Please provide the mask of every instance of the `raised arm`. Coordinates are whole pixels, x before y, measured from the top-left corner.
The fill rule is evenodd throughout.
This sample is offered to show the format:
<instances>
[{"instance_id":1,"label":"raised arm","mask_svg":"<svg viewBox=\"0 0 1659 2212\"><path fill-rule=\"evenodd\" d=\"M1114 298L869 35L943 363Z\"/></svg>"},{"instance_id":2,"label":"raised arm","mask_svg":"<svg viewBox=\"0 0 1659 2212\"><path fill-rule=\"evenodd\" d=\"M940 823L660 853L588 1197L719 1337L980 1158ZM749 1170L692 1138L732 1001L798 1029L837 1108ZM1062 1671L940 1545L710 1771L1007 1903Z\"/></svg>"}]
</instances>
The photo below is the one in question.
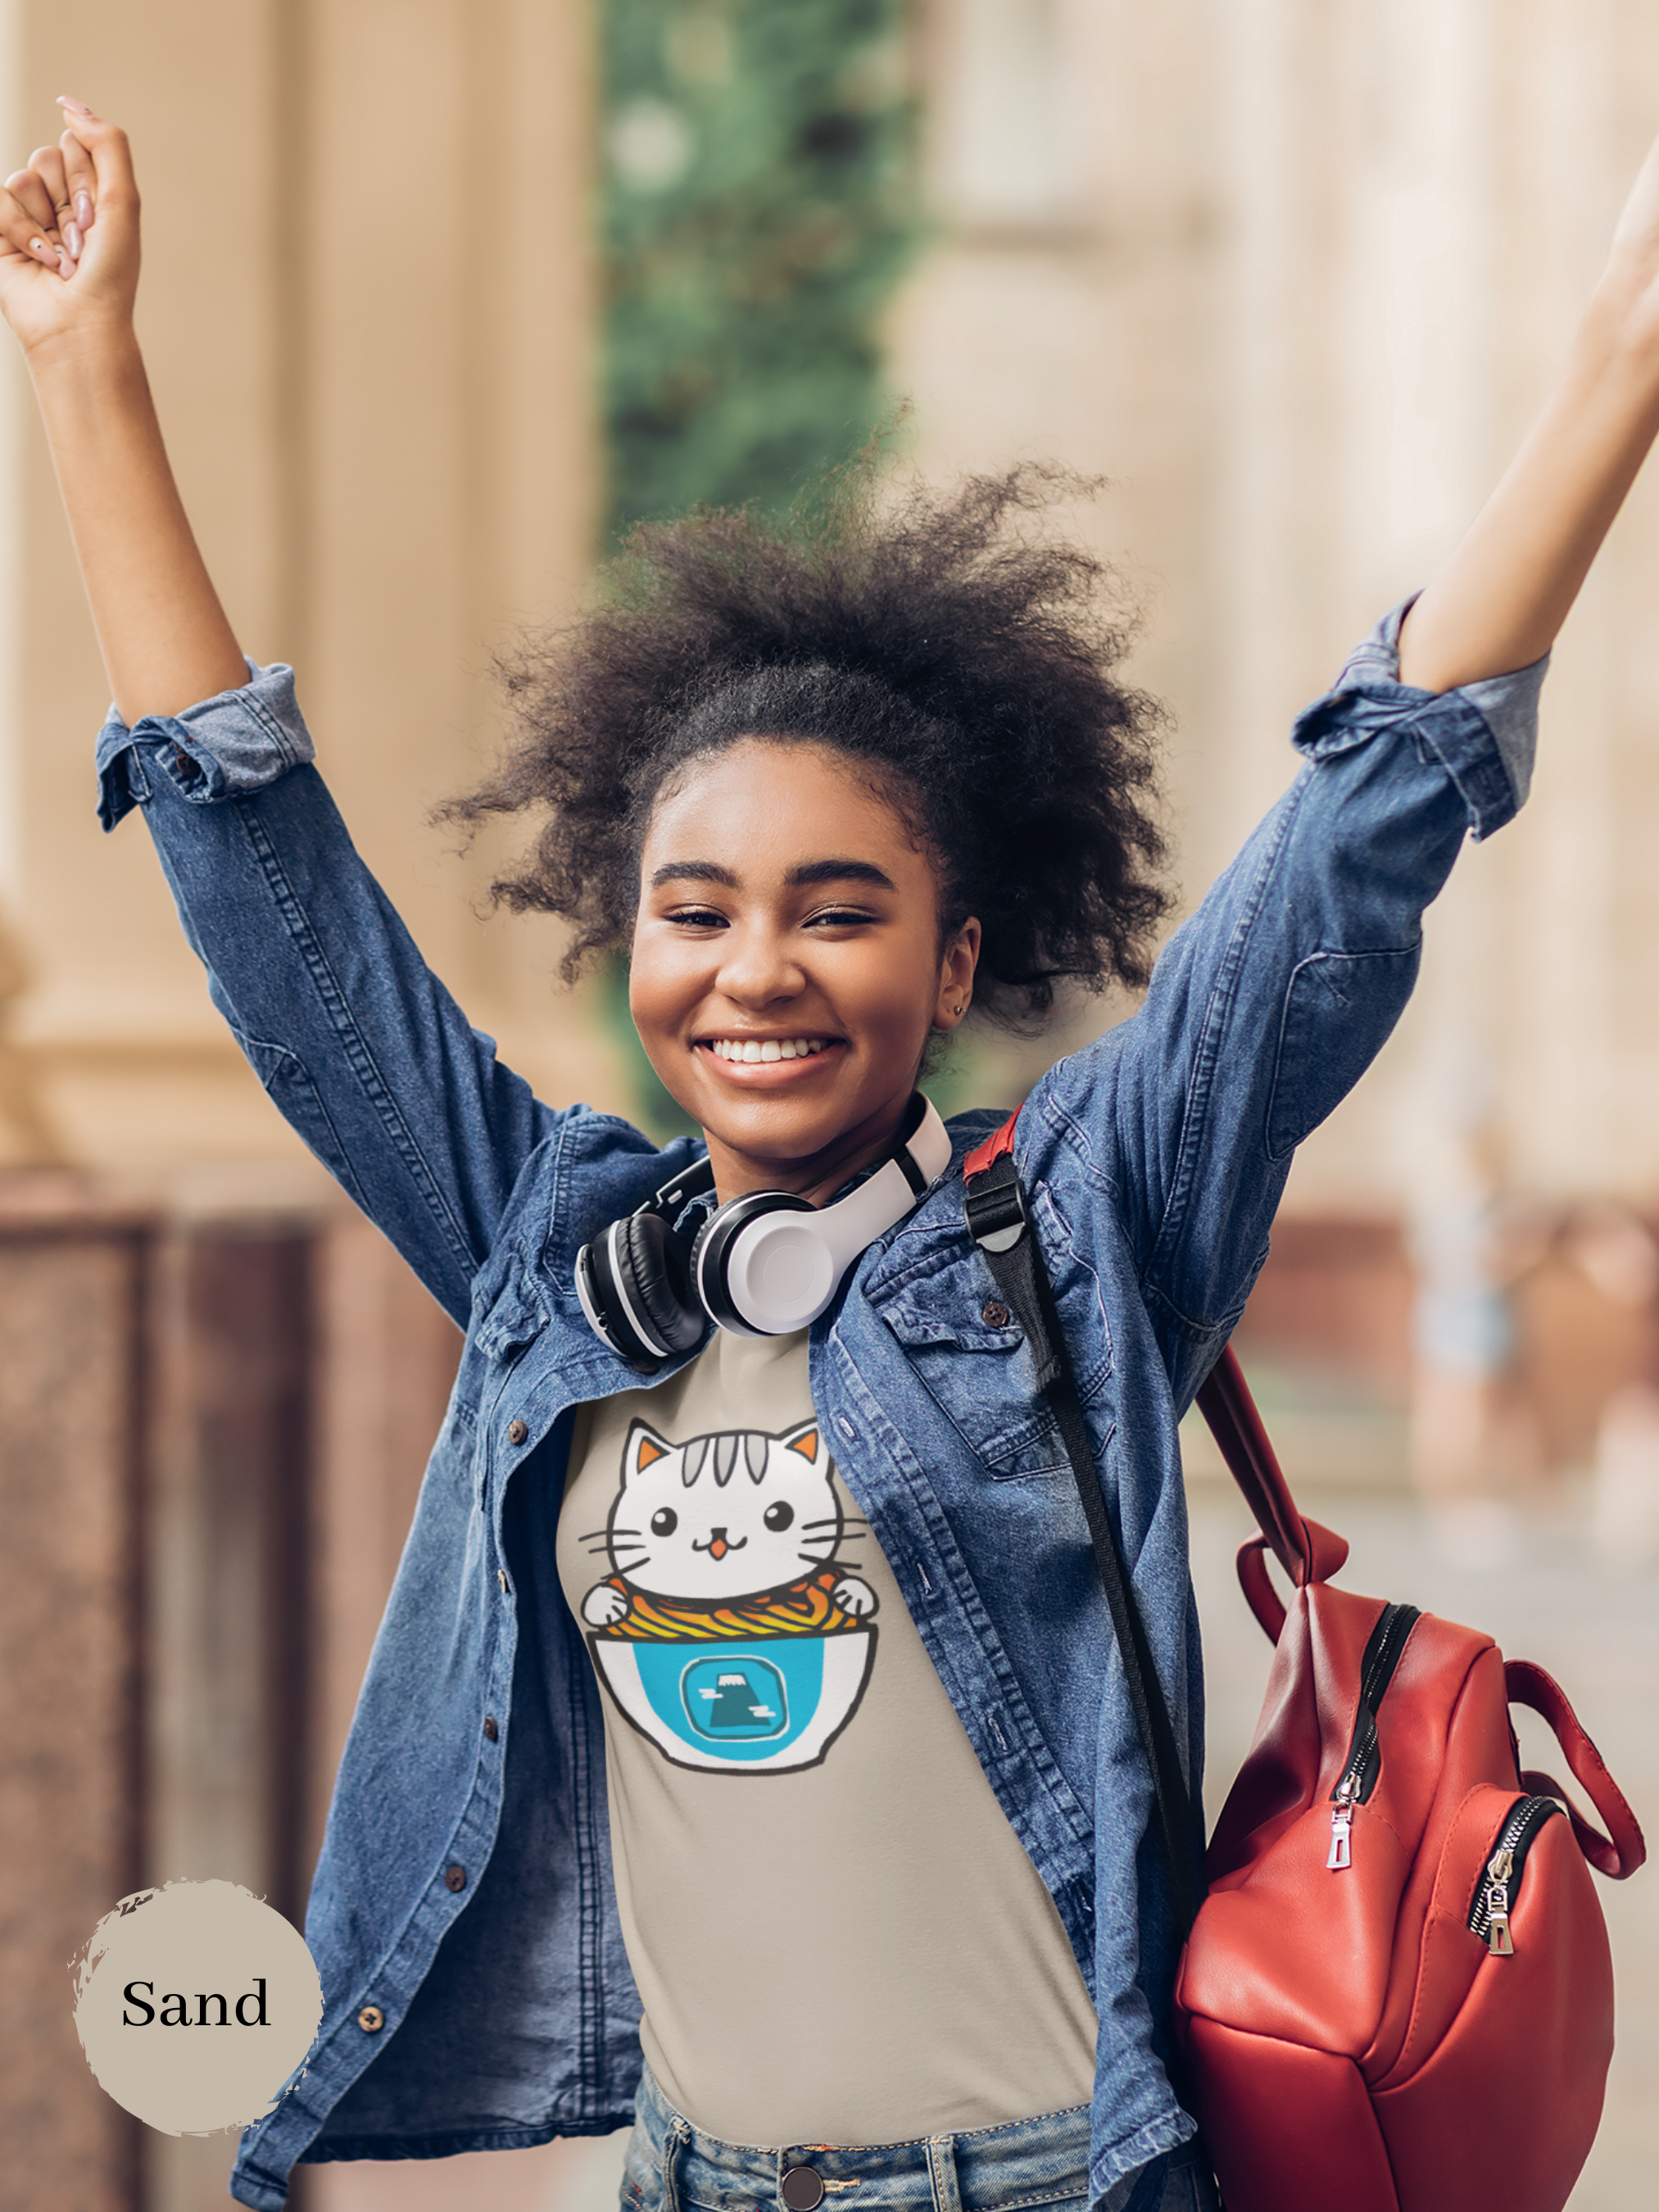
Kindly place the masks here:
<instances>
[{"instance_id":1,"label":"raised arm","mask_svg":"<svg viewBox=\"0 0 1659 2212\"><path fill-rule=\"evenodd\" d=\"M189 941L206 968L211 995L276 1105L456 1319L465 1325L474 1277L492 1248L511 1190L529 1157L560 1123L469 1026L362 862L316 772L287 667L250 672L205 569L173 482L132 329L138 258L138 201L124 134L76 106L60 145L39 150L0 193L0 307L24 346L43 412L118 711L98 745L105 826L136 807L146 817Z\"/></svg>"},{"instance_id":2,"label":"raised arm","mask_svg":"<svg viewBox=\"0 0 1659 2212\"><path fill-rule=\"evenodd\" d=\"M0 307L22 344L41 410L112 694L129 726L145 714L170 714L246 681L246 666L199 552L171 474L132 322L140 256L138 198L125 135L74 100L60 101L70 123L58 146L40 149L0 192Z\"/></svg>"},{"instance_id":3,"label":"raised arm","mask_svg":"<svg viewBox=\"0 0 1659 2212\"><path fill-rule=\"evenodd\" d=\"M1483 514L1404 620L1391 616L1352 657L1334 689L1297 722L1304 770L1164 951L1142 1012L1036 1085L1021 1121L1034 1144L1042 1127L1095 1164L1103 1235L1126 1235L1182 1403L1201 1378L1243 1306L1295 1149L1362 1075L1391 1031L1416 980L1422 912L1440 890L1467 834L1482 837L1504 824L1527 795L1541 663L1659 428L1659 148L1639 175L1562 383Z\"/></svg>"},{"instance_id":4,"label":"raised arm","mask_svg":"<svg viewBox=\"0 0 1659 2212\"><path fill-rule=\"evenodd\" d=\"M1537 423L1473 526L1411 611L1401 638L1401 678L1407 684L1437 692L1524 667L1548 652L1659 429L1659 143L1643 167L1617 227L1607 264L1574 343L1565 374Z\"/></svg>"}]
</instances>

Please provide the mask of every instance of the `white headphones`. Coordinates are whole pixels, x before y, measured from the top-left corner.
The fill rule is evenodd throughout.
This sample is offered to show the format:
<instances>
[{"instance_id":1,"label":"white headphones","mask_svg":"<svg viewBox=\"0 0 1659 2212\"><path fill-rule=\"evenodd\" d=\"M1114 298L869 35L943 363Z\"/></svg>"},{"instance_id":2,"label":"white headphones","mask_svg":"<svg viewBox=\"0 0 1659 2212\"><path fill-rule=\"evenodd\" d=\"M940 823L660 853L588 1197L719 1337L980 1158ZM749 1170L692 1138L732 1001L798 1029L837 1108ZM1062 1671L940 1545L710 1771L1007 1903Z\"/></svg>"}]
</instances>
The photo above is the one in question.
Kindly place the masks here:
<instances>
[{"instance_id":1,"label":"white headphones","mask_svg":"<svg viewBox=\"0 0 1659 2212\"><path fill-rule=\"evenodd\" d=\"M713 1188L713 1169L706 1157L580 1250L574 1282L584 1313L601 1341L637 1366L651 1366L696 1344L710 1319L737 1334L760 1336L790 1334L807 1326L829 1307L844 1275L871 1243L907 1213L951 1162L951 1139L932 1102L916 1093L902 1129L879 1166L845 1198L819 1209L793 1194L774 1191L748 1193L717 1208L694 1233L678 1231L673 1222L689 1202Z\"/></svg>"}]
</instances>

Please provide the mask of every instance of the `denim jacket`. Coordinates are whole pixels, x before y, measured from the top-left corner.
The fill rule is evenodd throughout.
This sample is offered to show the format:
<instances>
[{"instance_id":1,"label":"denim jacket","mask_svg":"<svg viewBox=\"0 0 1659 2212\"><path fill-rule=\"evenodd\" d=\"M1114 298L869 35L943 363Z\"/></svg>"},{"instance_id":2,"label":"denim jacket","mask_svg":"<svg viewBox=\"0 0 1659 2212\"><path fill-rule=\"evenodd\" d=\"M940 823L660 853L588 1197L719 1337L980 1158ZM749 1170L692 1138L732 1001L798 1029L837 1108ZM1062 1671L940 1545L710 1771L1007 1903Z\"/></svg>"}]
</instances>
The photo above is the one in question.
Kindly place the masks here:
<instances>
[{"instance_id":1,"label":"denim jacket","mask_svg":"<svg viewBox=\"0 0 1659 2212\"><path fill-rule=\"evenodd\" d=\"M572 1281L578 1246L644 1199L695 1147L656 1148L622 1119L540 1103L464 1018L359 859L315 769L289 670L278 665L173 718L106 723L99 744L104 822L143 809L213 997L278 1108L467 1333L457 1383L429 1465L340 1768L307 1922L326 2008L307 2068L244 2142L232 2191L243 2204L277 2212L295 2160L439 2155L612 2130L628 2122L641 2068L638 2012L611 1886L601 1712L586 1651L555 1577L554 1533L574 1408L641 1382L587 1328ZM1542 666L1437 697L1398 684L1395 613L1295 726L1301 773L1163 953L1141 1011L1042 1078L1020 1115L1018 1150L1114 1518L1197 1791L1202 1698L1176 1425L1245 1304L1295 1146L1351 1088L1395 1025L1418 971L1420 913L1442 887L1463 837L1501 827L1525 795ZM963 1225L960 1158L999 1118L981 1112L953 1122L954 1164L906 1218L872 1245L809 1336L812 1400L1006 1816L1050 1891L1100 2015L1091 2166L1094 2200L1192 2132L1159 2059L1175 1950L1144 1762L1079 1500L1028 1352Z\"/></svg>"}]
</instances>

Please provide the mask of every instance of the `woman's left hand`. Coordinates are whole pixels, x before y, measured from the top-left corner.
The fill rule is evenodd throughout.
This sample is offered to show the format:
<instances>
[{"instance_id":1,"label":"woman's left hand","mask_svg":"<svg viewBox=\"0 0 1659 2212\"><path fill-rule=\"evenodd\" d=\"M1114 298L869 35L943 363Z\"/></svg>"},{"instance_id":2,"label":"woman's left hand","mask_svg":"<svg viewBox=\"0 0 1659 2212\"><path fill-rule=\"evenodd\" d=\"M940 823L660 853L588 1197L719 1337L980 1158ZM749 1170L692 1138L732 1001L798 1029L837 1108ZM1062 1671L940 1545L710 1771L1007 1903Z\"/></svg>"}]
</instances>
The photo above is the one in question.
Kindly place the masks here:
<instances>
[{"instance_id":1,"label":"woman's left hand","mask_svg":"<svg viewBox=\"0 0 1659 2212\"><path fill-rule=\"evenodd\" d=\"M1438 692L1529 665L1549 649L1659 429L1659 143L1655 143L1636 180L1615 229L1608 261L1577 336L1565 377L1489 501L1444 568L1418 599L1401 629L1401 680Z\"/></svg>"},{"instance_id":2,"label":"woman's left hand","mask_svg":"<svg viewBox=\"0 0 1659 2212\"><path fill-rule=\"evenodd\" d=\"M1630 342L1659 346L1659 141L1656 141L1638 175L1616 225L1607 268L1598 295L1611 314L1624 320Z\"/></svg>"}]
</instances>

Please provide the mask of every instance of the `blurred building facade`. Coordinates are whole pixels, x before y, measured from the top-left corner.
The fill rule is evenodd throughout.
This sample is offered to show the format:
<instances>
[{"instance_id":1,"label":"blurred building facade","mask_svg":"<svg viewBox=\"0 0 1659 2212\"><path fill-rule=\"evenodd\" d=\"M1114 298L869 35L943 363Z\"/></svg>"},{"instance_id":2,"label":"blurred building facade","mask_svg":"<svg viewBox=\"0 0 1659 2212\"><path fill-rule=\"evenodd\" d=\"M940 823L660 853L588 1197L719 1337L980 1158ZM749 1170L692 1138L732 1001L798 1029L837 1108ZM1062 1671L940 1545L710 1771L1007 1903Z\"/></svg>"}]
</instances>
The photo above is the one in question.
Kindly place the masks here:
<instances>
[{"instance_id":1,"label":"blurred building facade","mask_svg":"<svg viewBox=\"0 0 1659 2212\"><path fill-rule=\"evenodd\" d=\"M1478 507L1548 388L1659 111L1659 18L1633 0L1403 0L1391 9L1348 0L915 0L908 45L931 228L888 319L888 389L913 401L914 459L932 477L1050 455L1108 481L1073 524L1119 566L1147 611L1135 675L1173 708L1170 801L1188 906L1292 773L1287 726L1376 616L1425 580ZM503 637L570 607L591 560L606 497L597 432L596 38L577 0L91 0L72 12L18 0L0 21L0 120L21 161L69 89L129 125L146 194L143 335L185 500L250 653L294 660L325 770L362 848L440 974L547 1098L626 1106L629 1073L590 996L556 989L557 931L477 912L490 854L456 855L428 810L476 772L495 728L489 657ZM343 1213L222 1032L137 823L106 842L94 823L89 744L106 699L26 377L7 359L0 387L0 1163L15 1171L0 1245L20 1317L104 1282L110 1387L88 1451L118 1531L147 1515L142 1584L119 1583L118 1543L76 1572L74 1601L129 1626L131 1647L88 1658L104 1740L138 1743L131 1806L92 1805L104 1842L76 1892L211 1870L278 1890L307 1850L443 1392L453 1340L375 1237ZM1659 499L1639 486L1558 650L1532 805L1491 848L1471 850L1429 922L1423 986L1383 1059L1301 1158L1253 1323L1265 1348L1311 1345L1403 1401L1411 1297L1401 1237L1448 1060L1474 1051L1491 1074L1506 1179L1545 1207L1659 1200L1659 878L1646 848L1659 808ZM201 1766L216 1614L199 1594L228 1577L264 1626L240 1727L277 1711L283 1608L304 1607L303 1727L274 1753L306 1803L258 1811L275 1769L246 1743ZM87 2078L27 2092L88 2151L64 2202L135 2206L134 2154ZM219 2201L222 2147L149 2142L149 2212ZM18 1498L51 1480L52 1424L13 1408L0 1442L0 1480ZM9 1736L6 1780L46 1849L58 1783L26 1757ZM288 1346L250 1395L220 1382L240 1328ZM1556 1346L1601 1328L1565 1269L1542 1307ZM333 2169L310 2185L335 2212L382 2202L376 2177ZM245 1438L252 1406L289 1426L290 1482ZM41 1568L14 1533L0 1568L21 1589ZM720 16L704 0L664 0L665 21ZM1560 1382L1573 1453L1591 1417ZM244 1517L214 1522L215 1485L244 1498ZM21 2166L16 2205L51 2201Z\"/></svg>"},{"instance_id":2,"label":"blurred building facade","mask_svg":"<svg viewBox=\"0 0 1659 2212\"><path fill-rule=\"evenodd\" d=\"M1569 9L1544 0L1414 0L1392 9L1316 0L1175 0L1152 10L1116 0L932 0L920 19L929 179L944 228L893 316L891 374L916 400L916 459L930 475L1051 454L1106 481L1076 526L1123 574L1146 617L1135 673L1174 710L1169 787L1188 908L1294 772L1288 727L1376 617L1425 582L1479 508L1548 392L1602 264L1619 208L1659 122L1659 21L1630 0ZM1587 1200L1645 1212L1659 1199L1659 880L1647 854L1659 791L1659 644L1649 611L1659 578L1659 490L1649 475L1622 515L1559 645L1544 698L1541 755L1529 806L1498 840L1468 851L1428 921L1419 989L1379 1063L1297 1158L1270 1267L1241 1339L1270 1358L1312 1350L1383 1401L1402 1401L1411 1370L1411 1297L1400 1224L1419 1208L1449 1136L1446 1104L1471 1072L1493 1101L1490 1139L1503 1191L1563 1224ZM1638 1318L1565 1261L1518 1291L1522 1358L1584 1378L1553 1414L1561 1467L1590 1459L1610 1335L1627 1344L1626 1377L1652 1366L1651 1299Z\"/></svg>"}]
</instances>

